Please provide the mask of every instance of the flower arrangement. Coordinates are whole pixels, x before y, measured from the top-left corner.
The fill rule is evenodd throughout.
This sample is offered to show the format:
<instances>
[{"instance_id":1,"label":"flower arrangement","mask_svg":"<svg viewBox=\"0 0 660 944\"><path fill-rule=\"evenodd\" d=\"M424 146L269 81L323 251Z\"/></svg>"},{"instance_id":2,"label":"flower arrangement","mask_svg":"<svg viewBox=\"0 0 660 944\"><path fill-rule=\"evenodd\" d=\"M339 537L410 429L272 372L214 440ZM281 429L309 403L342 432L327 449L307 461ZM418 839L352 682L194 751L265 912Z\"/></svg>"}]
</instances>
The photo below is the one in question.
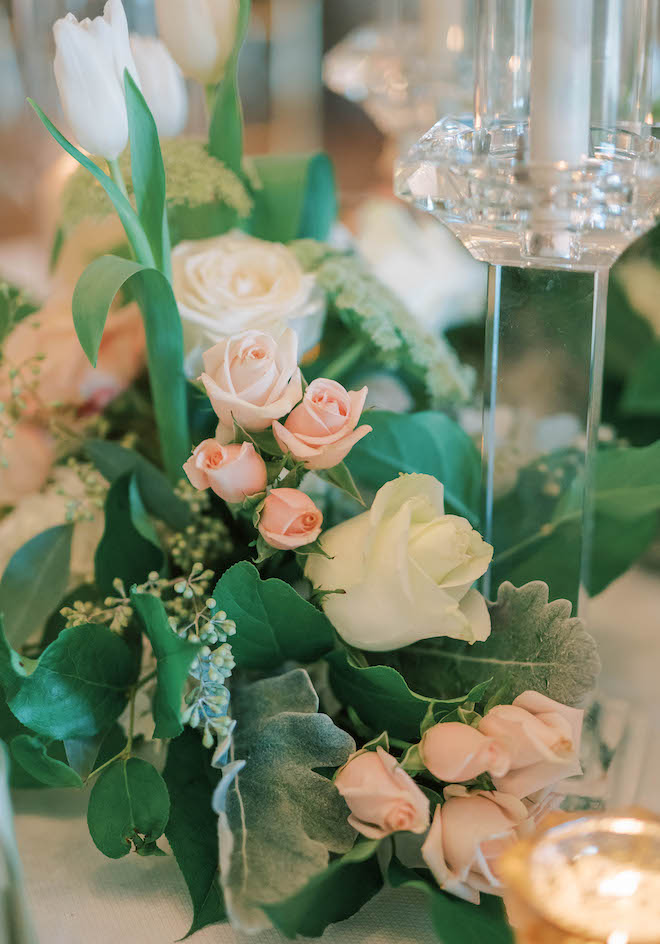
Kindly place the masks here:
<instances>
[{"instance_id":1,"label":"flower arrangement","mask_svg":"<svg viewBox=\"0 0 660 944\"><path fill-rule=\"evenodd\" d=\"M147 106L148 79L135 65L121 0L109 0L103 19L78 23L72 15L56 24L56 73L66 116L88 158L34 106L46 129L82 167L71 183L78 205L115 206L128 252L94 255L75 286L36 312L9 287L2 296L2 502L8 508L0 532L22 535L0 581L0 735L11 751L14 785L89 789L88 824L93 842L108 857L165 855L165 838L191 892L192 932L224 919L249 932L275 926L287 937L314 936L354 913L385 885L422 889L444 944L479 938L511 939L499 892L497 855L562 800L562 783L579 774L583 708L600 668L594 643L561 593L561 533L572 524L571 507L553 508L540 465L520 472L521 493L503 497L497 513L511 516L511 544L495 551L479 534L480 463L475 447L454 416L471 394L472 375L445 342L426 334L357 256L327 242L335 208L330 165L325 157L244 159L236 67L249 16L248 0L214 0L195 9L172 0L156 2L164 39L184 72L211 86L210 142L185 142L186 160L162 157L157 105ZM605 452L597 501L600 524L623 519L638 539L612 549L594 581L603 585L623 570L644 545L643 516L660 504L647 476L658 453L621 447ZM369 406L367 376L383 370L406 390L413 409L398 414ZM533 542L516 543L515 517L543 498L547 521ZM79 222L63 221L56 274L71 255ZM186 195L185 177L196 154L209 168L209 180ZM26 522L22 496L37 489L49 510ZM478 582L488 572L497 591L494 603L481 594ZM626 480L626 499L607 483ZM85 359L70 350L74 330ZM179 74L168 59L168 83Z\"/></svg>"}]
</instances>

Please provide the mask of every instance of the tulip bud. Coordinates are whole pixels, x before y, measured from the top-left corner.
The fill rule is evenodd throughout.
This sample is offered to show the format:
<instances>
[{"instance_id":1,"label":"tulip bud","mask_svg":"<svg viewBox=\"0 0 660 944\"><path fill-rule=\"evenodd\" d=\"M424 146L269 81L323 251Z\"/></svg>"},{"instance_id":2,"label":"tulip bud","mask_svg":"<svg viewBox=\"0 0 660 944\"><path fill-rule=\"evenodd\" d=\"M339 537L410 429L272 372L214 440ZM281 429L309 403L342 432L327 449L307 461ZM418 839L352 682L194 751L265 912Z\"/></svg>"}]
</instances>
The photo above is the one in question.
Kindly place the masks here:
<instances>
[{"instance_id":1,"label":"tulip bud","mask_svg":"<svg viewBox=\"0 0 660 944\"><path fill-rule=\"evenodd\" d=\"M155 120L159 134L163 138L174 138L181 134L186 126L188 114L188 94L183 74L164 43L155 37L131 35L131 48L140 78L143 94Z\"/></svg>"},{"instance_id":2,"label":"tulip bud","mask_svg":"<svg viewBox=\"0 0 660 944\"><path fill-rule=\"evenodd\" d=\"M186 75L205 85L213 85L220 81L235 42L238 20L239 0L156 0L156 9L159 31L174 58Z\"/></svg>"},{"instance_id":3,"label":"tulip bud","mask_svg":"<svg viewBox=\"0 0 660 944\"><path fill-rule=\"evenodd\" d=\"M114 161L122 152L128 143L128 122L124 88L124 75L126 68L139 85L139 79L130 47L127 21L121 0L107 0L103 17L78 22L72 13L55 22L53 29L56 47L54 66L55 76L64 113L81 147L95 155Z\"/></svg>"}]
</instances>

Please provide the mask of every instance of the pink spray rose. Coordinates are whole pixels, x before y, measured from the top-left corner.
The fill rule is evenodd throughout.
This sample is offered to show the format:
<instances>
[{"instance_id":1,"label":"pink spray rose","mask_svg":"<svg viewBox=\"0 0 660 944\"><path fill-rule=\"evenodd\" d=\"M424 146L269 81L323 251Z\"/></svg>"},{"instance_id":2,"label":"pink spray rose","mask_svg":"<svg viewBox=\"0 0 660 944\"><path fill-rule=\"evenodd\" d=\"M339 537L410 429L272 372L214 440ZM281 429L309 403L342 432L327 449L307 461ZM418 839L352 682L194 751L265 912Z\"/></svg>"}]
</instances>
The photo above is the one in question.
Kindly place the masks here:
<instances>
[{"instance_id":1,"label":"pink spray rose","mask_svg":"<svg viewBox=\"0 0 660 944\"><path fill-rule=\"evenodd\" d=\"M445 803L437 806L431 828L422 848L422 856L441 888L467 901L478 904L480 892L496 895L499 885L495 865L497 860L506 847L517 840L529 819L530 813L527 806L520 800L507 794L491 791L468 792L465 787L451 786L444 791Z\"/></svg>"},{"instance_id":2,"label":"pink spray rose","mask_svg":"<svg viewBox=\"0 0 660 944\"><path fill-rule=\"evenodd\" d=\"M537 692L527 691L516 698L512 704L494 707L479 724L480 732L495 739L505 747L511 758L510 770L502 776L494 776L493 780L496 788L519 798L525 797L567 778L581 773L579 758L583 711L559 703Z\"/></svg>"},{"instance_id":3,"label":"pink spray rose","mask_svg":"<svg viewBox=\"0 0 660 944\"><path fill-rule=\"evenodd\" d=\"M302 381L297 362L297 337L293 329L287 329L278 340L261 331L250 330L221 341L205 352L203 357L205 370L201 378L219 422L217 437L220 441L229 442L233 437L234 420L246 430L258 432L268 429L274 421L289 413L302 398Z\"/></svg>"},{"instance_id":4,"label":"pink spray rose","mask_svg":"<svg viewBox=\"0 0 660 944\"><path fill-rule=\"evenodd\" d=\"M184 470L194 488L202 490L210 488L222 499L230 503L238 503L247 498L265 491L267 483L267 469L264 461L251 443L223 445L212 439L203 442L195 449L192 456L184 465Z\"/></svg>"},{"instance_id":5,"label":"pink spray rose","mask_svg":"<svg viewBox=\"0 0 660 944\"><path fill-rule=\"evenodd\" d=\"M357 428L368 392L366 387L358 392L349 392L340 384L332 380L318 379L312 382L307 389L302 403L293 410L284 425L279 422L273 422L273 433L283 451L288 452L298 461L304 462L306 469L317 470L332 468L344 460L354 445L373 429L366 425Z\"/></svg>"},{"instance_id":6,"label":"pink spray rose","mask_svg":"<svg viewBox=\"0 0 660 944\"><path fill-rule=\"evenodd\" d=\"M458 722L438 723L426 731L420 745L422 759L428 770L438 779L447 783L459 783L471 780L488 771L492 776L500 777L509 772L510 759L506 748L495 739L487 736L469 725Z\"/></svg>"},{"instance_id":7,"label":"pink spray rose","mask_svg":"<svg viewBox=\"0 0 660 944\"><path fill-rule=\"evenodd\" d=\"M259 531L267 543L276 549L285 550L292 550L314 542L320 536L323 520L322 514L311 498L304 493L295 489L279 488L271 491L266 498L259 522Z\"/></svg>"},{"instance_id":8,"label":"pink spray rose","mask_svg":"<svg viewBox=\"0 0 660 944\"><path fill-rule=\"evenodd\" d=\"M429 824L429 801L413 780L380 745L375 751L363 751L353 755L338 773L334 782L350 809L349 823L361 834L372 839L380 839L395 832L406 831L420 834L425 832Z\"/></svg>"}]
</instances>

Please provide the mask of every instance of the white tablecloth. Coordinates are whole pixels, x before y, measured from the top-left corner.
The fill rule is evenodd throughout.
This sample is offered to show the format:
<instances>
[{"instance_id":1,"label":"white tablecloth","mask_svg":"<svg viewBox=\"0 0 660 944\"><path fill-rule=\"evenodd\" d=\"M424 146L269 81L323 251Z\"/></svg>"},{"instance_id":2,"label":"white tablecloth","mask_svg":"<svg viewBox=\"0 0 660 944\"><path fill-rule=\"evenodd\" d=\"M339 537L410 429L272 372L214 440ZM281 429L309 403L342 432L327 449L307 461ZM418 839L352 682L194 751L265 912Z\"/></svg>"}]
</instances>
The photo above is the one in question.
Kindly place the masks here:
<instances>
[{"instance_id":1,"label":"white tablecloth","mask_svg":"<svg viewBox=\"0 0 660 944\"><path fill-rule=\"evenodd\" d=\"M86 795L74 791L23 792L15 796L16 828L29 895L40 944L115 944L126 941L141 944L167 944L183 937L189 925L189 906L185 886L172 859L128 857L118 862L106 859L94 848L85 824ZM648 721L650 740L643 752L642 779L625 798L657 809L660 799L660 696L658 689L660 654L660 579L636 571L618 581L592 605L591 626L599 641L604 661L604 688L612 695L634 695ZM328 944L437 944L421 894L389 891L372 901L358 916L329 930L323 939ZM238 944L247 940L225 925L203 930L193 939L196 944ZM259 944L274 944L283 940L273 931L258 938Z\"/></svg>"}]
</instances>

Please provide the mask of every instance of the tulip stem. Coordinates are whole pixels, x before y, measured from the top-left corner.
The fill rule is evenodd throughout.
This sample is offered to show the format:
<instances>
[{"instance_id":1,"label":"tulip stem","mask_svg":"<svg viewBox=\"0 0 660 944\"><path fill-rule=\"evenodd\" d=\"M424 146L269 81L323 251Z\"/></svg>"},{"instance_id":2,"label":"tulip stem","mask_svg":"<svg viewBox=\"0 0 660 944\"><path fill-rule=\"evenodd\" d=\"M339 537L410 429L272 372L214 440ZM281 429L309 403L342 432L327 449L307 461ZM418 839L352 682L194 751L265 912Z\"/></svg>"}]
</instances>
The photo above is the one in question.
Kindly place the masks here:
<instances>
[{"instance_id":1,"label":"tulip stem","mask_svg":"<svg viewBox=\"0 0 660 944\"><path fill-rule=\"evenodd\" d=\"M333 360L331 361L323 371L323 377L327 379L336 380L340 378L355 365L369 345L368 340L358 340L343 351Z\"/></svg>"},{"instance_id":2,"label":"tulip stem","mask_svg":"<svg viewBox=\"0 0 660 944\"><path fill-rule=\"evenodd\" d=\"M108 165L112 178L124 196L128 199L128 192L124 178L124 177L117 159L108 160Z\"/></svg>"}]
</instances>

